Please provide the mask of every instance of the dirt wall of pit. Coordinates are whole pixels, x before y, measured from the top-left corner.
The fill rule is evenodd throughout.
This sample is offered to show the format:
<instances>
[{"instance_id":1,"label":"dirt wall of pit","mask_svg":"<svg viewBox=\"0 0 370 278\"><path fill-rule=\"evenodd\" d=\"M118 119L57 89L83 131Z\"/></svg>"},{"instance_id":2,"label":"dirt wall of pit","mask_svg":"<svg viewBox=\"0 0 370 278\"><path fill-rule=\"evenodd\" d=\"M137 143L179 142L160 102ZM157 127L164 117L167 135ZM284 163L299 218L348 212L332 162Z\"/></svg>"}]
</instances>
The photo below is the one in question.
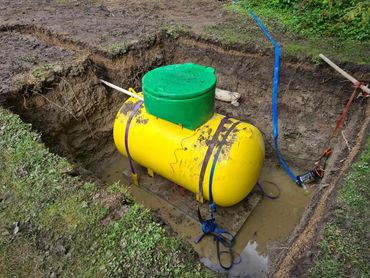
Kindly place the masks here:
<instances>
[{"instance_id":1,"label":"dirt wall of pit","mask_svg":"<svg viewBox=\"0 0 370 278\"><path fill-rule=\"evenodd\" d=\"M21 116L23 120L32 124L52 151L68 158L74 163L86 168L93 172L112 160L117 155L112 138L112 127L115 116L126 97L120 93L108 89L99 82L99 78L105 79L122 87L133 87L140 91L142 76L149 70L165 64L188 62L198 63L214 67L217 75L219 88L240 92L242 96L240 107L236 107L220 102L216 102L216 111L254 124L265 134L266 146L266 158L279 164L272 146L271 100L273 65L273 55L269 53L247 52L238 48L228 49L192 36L183 35L175 39L161 32L151 40L131 47L124 53L113 57L93 50L83 50L83 44L72 47L73 43L54 38L49 34L38 34L38 39L53 46L64 47L81 57L61 66L57 71L53 69L40 79L35 79L30 72L17 77L17 85L5 92L5 106ZM279 111L280 147L287 161L297 168L311 169L314 162L319 156L341 112L353 89L350 84L326 65L317 66L305 61L283 60L281 68L279 98ZM369 106L363 99L356 99L351 108L344 122L342 131L332 143L334 154L328 163L327 174L323 183L332 184L345 168L346 157L355 157L352 151L367 133L363 131L369 123L363 120L368 116ZM292 247L299 238L297 234L309 226L318 228L319 222L311 223L312 217L322 217L327 207L321 207L321 214L315 214L316 209L324 204L319 191L312 199L305 216L288 242ZM349 65L344 65L353 75L362 80L370 80L370 75L366 69ZM287 254L279 253L274 256L274 262L280 264Z\"/></svg>"}]
</instances>

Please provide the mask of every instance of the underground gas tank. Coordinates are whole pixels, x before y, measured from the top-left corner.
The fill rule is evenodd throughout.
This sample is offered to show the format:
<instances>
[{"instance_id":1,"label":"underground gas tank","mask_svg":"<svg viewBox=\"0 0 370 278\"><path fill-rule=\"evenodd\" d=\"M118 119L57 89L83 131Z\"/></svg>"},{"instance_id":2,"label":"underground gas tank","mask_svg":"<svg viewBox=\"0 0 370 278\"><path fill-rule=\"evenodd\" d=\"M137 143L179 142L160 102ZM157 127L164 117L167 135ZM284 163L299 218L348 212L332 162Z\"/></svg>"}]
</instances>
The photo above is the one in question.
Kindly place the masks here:
<instances>
[{"instance_id":1,"label":"underground gas tank","mask_svg":"<svg viewBox=\"0 0 370 278\"><path fill-rule=\"evenodd\" d=\"M226 142L221 147L221 151L215 165L212 190L214 201L217 205L225 207L235 205L246 197L252 190L259 178L264 160L264 145L263 138L259 130L251 124L240 122L229 134L229 130L237 120L229 117L220 131L217 141L202 175L201 170L210 144L218 127L224 116L214 113L209 120L194 130L188 129L182 126L157 117L148 113L143 103L135 113L131 113L139 100L130 97L124 103L117 115L114 124L114 138L115 144L120 153L127 157L125 137L126 127L129 117L133 114L129 129L127 144L132 159L143 166L198 195L199 191L200 178L203 176L202 186L204 199L209 200L209 185L212 162L222 138L227 134Z\"/></svg>"}]
</instances>

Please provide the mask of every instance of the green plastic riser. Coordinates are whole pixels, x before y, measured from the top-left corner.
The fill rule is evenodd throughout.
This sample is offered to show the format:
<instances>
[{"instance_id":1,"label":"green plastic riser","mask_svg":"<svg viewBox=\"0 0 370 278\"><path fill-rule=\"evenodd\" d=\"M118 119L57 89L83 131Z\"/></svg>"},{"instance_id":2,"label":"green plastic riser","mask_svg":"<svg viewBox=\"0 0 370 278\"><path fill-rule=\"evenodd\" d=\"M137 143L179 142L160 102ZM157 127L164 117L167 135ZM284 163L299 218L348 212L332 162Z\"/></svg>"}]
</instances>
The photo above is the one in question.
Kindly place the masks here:
<instances>
[{"instance_id":1,"label":"green plastic riser","mask_svg":"<svg viewBox=\"0 0 370 278\"><path fill-rule=\"evenodd\" d=\"M177 64L160 67L145 74L142 81L144 97L144 102L147 112L155 116L177 124L181 124L186 128L193 130L199 127L211 118L214 113L216 78L214 68L202 66L197 64L188 63L186 64Z\"/></svg>"}]
</instances>

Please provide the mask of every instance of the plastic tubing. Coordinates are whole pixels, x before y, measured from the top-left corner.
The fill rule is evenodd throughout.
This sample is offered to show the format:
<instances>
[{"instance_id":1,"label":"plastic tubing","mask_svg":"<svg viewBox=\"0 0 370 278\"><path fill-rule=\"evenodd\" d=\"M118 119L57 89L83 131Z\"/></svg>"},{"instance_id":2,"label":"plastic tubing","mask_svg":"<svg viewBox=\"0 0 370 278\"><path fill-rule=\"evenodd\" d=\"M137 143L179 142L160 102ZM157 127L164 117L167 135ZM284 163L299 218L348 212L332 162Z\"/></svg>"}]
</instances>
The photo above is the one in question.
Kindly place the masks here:
<instances>
[{"instance_id":1,"label":"plastic tubing","mask_svg":"<svg viewBox=\"0 0 370 278\"><path fill-rule=\"evenodd\" d=\"M280 47L272 37L258 18L250 8L249 12L253 19L259 26L265 35L271 42L274 46L275 51L274 70L273 82L272 103L272 111L273 131L274 147L280 161L284 168L291 178L298 186L303 187L300 181L297 177L293 172L285 161L279 149L278 144L278 138L279 134L278 125L278 90L279 80L280 58Z\"/></svg>"}]
</instances>

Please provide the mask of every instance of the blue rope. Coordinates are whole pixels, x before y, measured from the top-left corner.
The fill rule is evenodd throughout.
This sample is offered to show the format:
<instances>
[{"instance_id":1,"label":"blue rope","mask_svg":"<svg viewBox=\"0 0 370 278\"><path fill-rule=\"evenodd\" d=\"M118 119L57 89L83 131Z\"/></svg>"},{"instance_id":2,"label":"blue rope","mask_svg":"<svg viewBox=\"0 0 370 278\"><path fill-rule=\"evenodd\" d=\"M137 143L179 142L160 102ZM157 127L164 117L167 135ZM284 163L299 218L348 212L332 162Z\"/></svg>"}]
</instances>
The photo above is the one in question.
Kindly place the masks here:
<instances>
[{"instance_id":1,"label":"blue rope","mask_svg":"<svg viewBox=\"0 0 370 278\"><path fill-rule=\"evenodd\" d=\"M223 269L227 270L231 269L234 263L234 257L233 253L232 248L235 243L235 237L230 233L218 227L217 222L216 224L215 219L213 216L209 219L204 220L201 216L199 206L198 209L198 217L201 224L202 234L194 241L197 245L204 237L209 235L213 236L215 243L216 241L217 257L220 265ZM221 253L225 253L220 251L220 244L227 248L230 256L230 260L229 265L224 265L221 261Z\"/></svg>"},{"instance_id":2,"label":"blue rope","mask_svg":"<svg viewBox=\"0 0 370 278\"><path fill-rule=\"evenodd\" d=\"M252 17L259 26L266 36L271 42L274 46L275 50L274 73L273 80L272 105L272 113L274 144L275 150L281 163L291 178L298 186L303 187L300 181L297 177L293 172L285 161L279 149L278 144L278 138L279 134L278 125L278 91L279 79L280 57L280 47L267 31L264 26L258 18L250 8L249 12Z\"/></svg>"},{"instance_id":3,"label":"blue rope","mask_svg":"<svg viewBox=\"0 0 370 278\"><path fill-rule=\"evenodd\" d=\"M198 217L201 224L202 230L202 235L194 242L196 243L200 242L206 235L212 235L216 241L217 253L218 260L221 267L226 270L230 269L234 263L234 259L232 249L231 249L235 242L235 238L232 234L225 230L218 227L214 215L216 211L216 207L214 203L212 190L213 178L218 158L221 152L223 146L226 142L228 136L241 121L237 121L232 124L223 137L221 141L218 146L217 150L214 156L210 173L209 184L209 198L210 204L211 218L204 220L200 214L200 210L198 207ZM229 249L230 259L230 265L226 266L221 263L220 254L220 243L224 246Z\"/></svg>"}]
</instances>

